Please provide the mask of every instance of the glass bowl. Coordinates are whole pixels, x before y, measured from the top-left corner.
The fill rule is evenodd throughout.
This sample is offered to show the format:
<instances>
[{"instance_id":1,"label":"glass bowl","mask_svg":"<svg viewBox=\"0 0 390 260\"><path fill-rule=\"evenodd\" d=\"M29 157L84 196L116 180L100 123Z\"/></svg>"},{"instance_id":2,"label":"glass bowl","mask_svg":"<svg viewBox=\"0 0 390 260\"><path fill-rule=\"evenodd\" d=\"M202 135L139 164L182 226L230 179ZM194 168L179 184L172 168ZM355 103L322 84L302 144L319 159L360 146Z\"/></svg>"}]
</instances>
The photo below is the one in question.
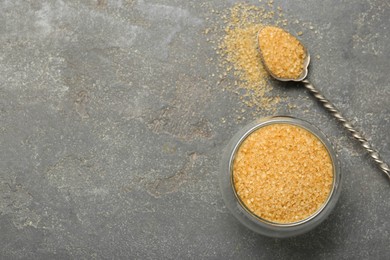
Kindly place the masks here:
<instances>
[{"instance_id":1,"label":"glass bowl","mask_svg":"<svg viewBox=\"0 0 390 260\"><path fill-rule=\"evenodd\" d=\"M227 207L236 218L244 225L248 228L256 232L266 236L279 238L295 236L309 231L317 226L324 221L334 207L340 195L341 186L341 180L340 167L335 153L330 143L324 134L320 130L309 123L301 119L285 116L275 116L257 120L242 128L239 132L235 134L226 147L223 154L220 169L219 181L223 198ZM260 128L272 124L288 124L300 127L308 131L320 140L327 150L333 165L333 181L330 193L327 199L317 211L305 219L291 223L275 223L261 218L254 214L244 206L236 192L233 182L233 164L236 153L244 140L252 133Z\"/></svg>"}]
</instances>

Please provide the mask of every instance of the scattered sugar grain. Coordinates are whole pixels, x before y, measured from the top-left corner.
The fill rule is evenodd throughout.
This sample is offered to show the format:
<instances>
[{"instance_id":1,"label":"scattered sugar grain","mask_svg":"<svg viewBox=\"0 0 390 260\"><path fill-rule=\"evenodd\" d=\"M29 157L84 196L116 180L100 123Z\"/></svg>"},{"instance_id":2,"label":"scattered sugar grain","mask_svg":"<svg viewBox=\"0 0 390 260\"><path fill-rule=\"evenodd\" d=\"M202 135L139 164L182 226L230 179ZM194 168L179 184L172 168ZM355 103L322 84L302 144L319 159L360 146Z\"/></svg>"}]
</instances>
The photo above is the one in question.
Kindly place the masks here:
<instances>
[{"instance_id":1,"label":"scattered sugar grain","mask_svg":"<svg viewBox=\"0 0 390 260\"><path fill-rule=\"evenodd\" d=\"M263 7L239 3L230 8L227 13L223 15L225 24L224 29L225 35L220 42L218 46L219 53L222 58L221 67L228 67L234 69L234 74L238 79L234 85L246 90L247 94L243 100L244 104L250 107L255 107L258 109L273 109L280 100L280 98L269 95L272 87L269 82L270 78L262 64L258 50L257 35L258 31L268 22L274 19L274 11L273 3L269 1L267 5L272 7L270 10Z\"/></svg>"}]
</instances>

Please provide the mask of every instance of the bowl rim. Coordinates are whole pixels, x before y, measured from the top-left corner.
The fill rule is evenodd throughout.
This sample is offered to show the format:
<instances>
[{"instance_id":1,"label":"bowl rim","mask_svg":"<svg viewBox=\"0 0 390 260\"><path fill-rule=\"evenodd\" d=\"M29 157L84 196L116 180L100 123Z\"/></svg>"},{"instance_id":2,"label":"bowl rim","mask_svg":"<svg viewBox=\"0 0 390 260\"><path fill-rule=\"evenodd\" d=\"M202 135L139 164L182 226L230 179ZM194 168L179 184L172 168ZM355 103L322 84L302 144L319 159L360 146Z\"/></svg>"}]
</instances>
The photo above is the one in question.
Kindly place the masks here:
<instances>
[{"instance_id":1,"label":"bowl rim","mask_svg":"<svg viewBox=\"0 0 390 260\"><path fill-rule=\"evenodd\" d=\"M258 119L246 125L236 132L227 144L222 154L220 163L219 180L220 191L226 206L234 217L243 225L255 232L269 237L278 238L282 238L294 236L307 232L322 223L331 212L335 206L341 194L341 186L342 178L339 161L334 149L326 135L320 131L317 127L306 121L295 117L282 115L277 115ZM303 221L295 222L286 224L282 223L275 223L261 219L246 209L238 199L232 182L232 155L239 145L248 135L261 126L272 124L273 123L291 123L304 128L319 138L324 143L330 155L333 164L334 176L333 180L332 193L328 196L328 200L324 203L322 208Z\"/></svg>"},{"instance_id":2,"label":"bowl rim","mask_svg":"<svg viewBox=\"0 0 390 260\"><path fill-rule=\"evenodd\" d=\"M230 179L233 191L238 201L245 210L259 220L270 225L279 226L283 227L300 225L312 219L321 213L321 212L329 202L334 192L336 179L335 177L336 173L336 168L335 161L331 153L331 146L325 135L323 135L321 131L310 124L306 121L297 118L289 117L274 117L267 120L259 123L252 127L244 133L235 146L231 154L229 161L229 166L231 178ZM234 184L234 179L233 168L234 160L239 148L246 139L253 133L261 128L276 124L287 124L296 126L302 128L310 133L316 137L323 145L327 151L332 163L332 173L333 177L331 190L327 198L317 210L312 214L306 218L295 222L283 223L273 222L269 220L262 218L255 214L250 210L248 208L237 193ZM314 128L317 131L313 131Z\"/></svg>"}]
</instances>

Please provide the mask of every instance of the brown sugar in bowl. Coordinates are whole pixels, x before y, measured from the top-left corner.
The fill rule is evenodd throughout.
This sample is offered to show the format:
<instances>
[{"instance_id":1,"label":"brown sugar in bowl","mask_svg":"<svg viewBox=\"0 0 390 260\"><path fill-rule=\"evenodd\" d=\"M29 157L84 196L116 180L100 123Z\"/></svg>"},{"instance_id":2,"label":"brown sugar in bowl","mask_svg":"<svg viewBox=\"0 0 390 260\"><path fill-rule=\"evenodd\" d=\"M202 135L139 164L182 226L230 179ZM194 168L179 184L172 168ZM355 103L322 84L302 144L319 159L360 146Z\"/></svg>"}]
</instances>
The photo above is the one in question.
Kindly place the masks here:
<instances>
[{"instance_id":1,"label":"brown sugar in bowl","mask_svg":"<svg viewBox=\"0 0 390 260\"><path fill-rule=\"evenodd\" d=\"M330 193L333 180L333 166L328 152L325 146L315 135L303 128L295 125L283 123L276 123L259 128L251 133L241 144L237 151L233 164L233 180L236 193L247 209L257 216L271 222L280 223L291 223L303 220L315 213L326 201Z\"/></svg>"},{"instance_id":2,"label":"brown sugar in bowl","mask_svg":"<svg viewBox=\"0 0 390 260\"><path fill-rule=\"evenodd\" d=\"M223 197L228 208L239 221L256 232L273 237L286 237L301 234L315 227L326 218L336 203L340 193L340 172L336 156L327 138L316 128L305 121L289 117L273 117L257 121L245 127L232 138L225 151L221 165L220 182Z\"/></svg>"}]
</instances>

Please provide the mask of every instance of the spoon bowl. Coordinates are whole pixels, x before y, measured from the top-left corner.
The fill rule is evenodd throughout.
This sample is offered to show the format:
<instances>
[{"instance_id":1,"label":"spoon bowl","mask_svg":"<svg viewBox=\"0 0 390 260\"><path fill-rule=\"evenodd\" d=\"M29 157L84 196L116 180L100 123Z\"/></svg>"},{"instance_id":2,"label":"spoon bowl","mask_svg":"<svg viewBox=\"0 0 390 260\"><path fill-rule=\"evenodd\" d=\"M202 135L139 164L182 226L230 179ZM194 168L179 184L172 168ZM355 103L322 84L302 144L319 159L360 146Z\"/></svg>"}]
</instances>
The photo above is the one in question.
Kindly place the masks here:
<instances>
[{"instance_id":1,"label":"spoon bowl","mask_svg":"<svg viewBox=\"0 0 390 260\"><path fill-rule=\"evenodd\" d=\"M263 27L258 31L257 36L257 44L260 55L261 60L266 70L271 76L277 80L286 82L287 81L291 81L300 82L304 80L307 77L308 73L308 67L310 63L311 58L309 53L306 47L302 44L303 50L304 48L305 58L303 62L303 69L301 74L296 78L290 78L280 77L273 73L273 71L268 67L266 62L265 61L262 50L260 46L260 41L259 41L261 34L262 30L268 27ZM281 30L295 38L295 37L288 32L282 29Z\"/></svg>"}]
</instances>

